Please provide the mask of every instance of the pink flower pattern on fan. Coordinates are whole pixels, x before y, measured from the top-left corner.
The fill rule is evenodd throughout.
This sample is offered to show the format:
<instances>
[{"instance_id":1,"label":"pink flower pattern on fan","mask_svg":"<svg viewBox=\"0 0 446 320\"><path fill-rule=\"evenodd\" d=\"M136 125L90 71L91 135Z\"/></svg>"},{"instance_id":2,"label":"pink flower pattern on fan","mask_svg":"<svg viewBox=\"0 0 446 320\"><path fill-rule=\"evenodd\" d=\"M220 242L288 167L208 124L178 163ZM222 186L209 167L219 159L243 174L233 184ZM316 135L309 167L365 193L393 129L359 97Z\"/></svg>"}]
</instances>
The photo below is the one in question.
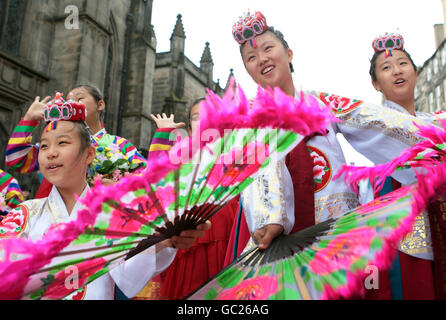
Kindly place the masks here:
<instances>
[{"instance_id":1,"label":"pink flower pattern on fan","mask_svg":"<svg viewBox=\"0 0 446 320\"><path fill-rule=\"evenodd\" d=\"M217 298L217 300L265 300L275 294L277 290L277 278L270 276L259 276L254 278L245 280L243 283L238 285L233 288L226 290L220 294Z\"/></svg>"},{"instance_id":2,"label":"pink flower pattern on fan","mask_svg":"<svg viewBox=\"0 0 446 320\"><path fill-rule=\"evenodd\" d=\"M269 155L269 147L270 146L258 143L249 143L242 149L234 149L229 153L222 155L217 159L216 164L211 172L210 172L208 180L209 185L231 186L243 181L254 172L256 171ZM235 161L235 165L227 166L226 163L232 163L234 159L241 159ZM246 155L255 155L255 159L251 157L246 158ZM255 149L255 152L250 151Z\"/></svg>"},{"instance_id":3,"label":"pink flower pattern on fan","mask_svg":"<svg viewBox=\"0 0 446 320\"><path fill-rule=\"evenodd\" d=\"M130 207L133 207L136 212L134 213L123 212L117 209L113 209L109 230L118 230L128 232L135 232L140 230L142 225L148 221L154 221L156 217L160 216L165 212L160 208L167 208L175 199L175 193L172 186L165 186L167 187L157 189L156 197L157 196L155 201L159 201L158 203L154 203L151 197L146 195L136 198L130 203ZM108 238L118 238L121 236L108 236Z\"/></svg>"},{"instance_id":4,"label":"pink flower pattern on fan","mask_svg":"<svg viewBox=\"0 0 446 320\"><path fill-rule=\"evenodd\" d=\"M365 227L354 230L354 232L348 232L337 237L329 243L327 247L316 252L314 260L309 263L309 265L313 272L319 275L328 274L341 269L350 269L351 265L366 252L370 249L371 240L375 237L376 233L375 229Z\"/></svg>"},{"instance_id":5,"label":"pink flower pattern on fan","mask_svg":"<svg viewBox=\"0 0 446 320\"><path fill-rule=\"evenodd\" d=\"M362 214L366 214L374 211L378 209L383 208L387 206L392 202L399 200L399 196L403 196L407 193L406 190L410 188L410 186L406 186L393 191L392 196L391 198L384 196L381 197L377 199L371 201L361 206L357 209L358 212Z\"/></svg>"},{"instance_id":6,"label":"pink flower pattern on fan","mask_svg":"<svg viewBox=\"0 0 446 320\"><path fill-rule=\"evenodd\" d=\"M75 284L76 285L80 288L84 286L88 279L98 271L102 269L106 266L107 261L102 258L98 258L93 260L88 260L76 265L73 270L69 270L65 269L58 273L56 275L54 280L47 289L42 297L49 299L62 299L73 291L70 286ZM71 284L67 283L67 275L73 274L73 280L77 281ZM77 279L76 276L80 277Z\"/></svg>"}]
</instances>

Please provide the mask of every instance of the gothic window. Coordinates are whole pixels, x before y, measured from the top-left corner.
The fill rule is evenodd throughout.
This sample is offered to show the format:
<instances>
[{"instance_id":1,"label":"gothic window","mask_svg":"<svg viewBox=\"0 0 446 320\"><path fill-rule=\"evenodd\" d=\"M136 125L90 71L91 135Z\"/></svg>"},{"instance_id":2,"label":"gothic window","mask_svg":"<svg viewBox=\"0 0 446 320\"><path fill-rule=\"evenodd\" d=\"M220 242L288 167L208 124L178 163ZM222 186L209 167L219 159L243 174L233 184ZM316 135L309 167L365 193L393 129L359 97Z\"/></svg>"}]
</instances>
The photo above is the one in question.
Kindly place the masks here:
<instances>
[{"instance_id":1,"label":"gothic window","mask_svg":"<svg viewBox=\"0 0 446 320\"><path fill-rule=\"evenodd\" d=\"M429 64L428 64L426 69L426 73L427 81L430 81L431 79L431 68Z\"/></svg>"},{"instance_id":2,"label":"gothic window","mask_svg":"<svg viewBox=\"0 0 446 320\"><path fill-rule=\"evenodd\" d=\"M433 74L436 75L438 70L438 62L436 58L434 58L433 61Z\"/></svg>"},{"instance_id":3,"label":"gothic window","mask_svg":"<svg viewBox=\"0 0 446 320\"><path fill-rule=\"evenodd\" d=\"M444 93L445 93L443 97L445 99L442 101L446 101L446 78L444 79L443 80L443 87Z\"/></svg>"},{"instance_id":4,"label":"gothic window","mask_svg":"<svg viewBox=\"0 0 446 320\"><path fill-rule=\"evenodd\" d=\"M435 90L436 100L436 107L435 111L437 111L441 110L441 87L439 86L437 86Z\"/></svg>"},{"instance_id":5,"label":"gothic window","mask_svg":"<svg viewBox=\"0 0 446 320\"><path fill-rule=\"evenodd\" d=\"M433 111L434 109L434 96L433 92L430 92L429 95L429 112L435 112Z\"/></svg>"},{"instance_id":6,"label":"gothic window","mask_svg":"<svg viewBox=\"0 0 446 320\"><path fill-rule=\"evenodd\" d=\"M0 45L2 50L12 55L18 55L23 24L27 4L28 0L2 0L0 4Z\"/></svg>"},{"instance_id":7,"label":"gothic window","mask_svg":"<svg viewBox=\"0 0 446 320\"><path fill-rule=\"evenodd\" d=\"M441 64L444 65L446 64L446 46L443 46L441 49Z\"/></svg>"}]
</instances>

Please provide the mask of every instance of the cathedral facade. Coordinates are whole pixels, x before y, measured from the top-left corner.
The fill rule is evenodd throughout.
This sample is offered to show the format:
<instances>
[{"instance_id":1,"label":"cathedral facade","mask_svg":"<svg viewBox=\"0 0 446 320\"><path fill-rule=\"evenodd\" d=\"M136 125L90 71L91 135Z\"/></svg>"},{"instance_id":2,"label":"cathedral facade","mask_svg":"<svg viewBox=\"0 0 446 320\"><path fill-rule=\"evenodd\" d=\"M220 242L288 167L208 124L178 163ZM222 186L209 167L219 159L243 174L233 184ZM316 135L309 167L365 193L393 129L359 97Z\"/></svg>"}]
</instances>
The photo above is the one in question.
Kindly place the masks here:
<instances>
[{"instance_id":1,"label":"cathedral facade","mask_svg":"<svg viewBox=\"0 0 446 320\"><path fill-rule=\"evenodd\" d=\"M106 106L104 125L109 133L124 137L130 141L145 155L157 126L150 117L151 113L174 113L176 121L186 122L190 105L195 99L205 95L206 87L219 94L223 94L223 88L213 80L213 64L209 43L205 44L199 67L186 57L184 52L186 37L180 13L172 30L170 52L157 52L156 36L151 23L153 0L2 0L0 6L0 157L0 168L4 169L5 150L10 134L36 96L44 97L58 91L66 93L72 85L85 83L97 86L104 94ZM16 177L21 184L31 185L34 192L38 185L37 174L20 174L6 170Z\"/></svg>"}]
</instances>

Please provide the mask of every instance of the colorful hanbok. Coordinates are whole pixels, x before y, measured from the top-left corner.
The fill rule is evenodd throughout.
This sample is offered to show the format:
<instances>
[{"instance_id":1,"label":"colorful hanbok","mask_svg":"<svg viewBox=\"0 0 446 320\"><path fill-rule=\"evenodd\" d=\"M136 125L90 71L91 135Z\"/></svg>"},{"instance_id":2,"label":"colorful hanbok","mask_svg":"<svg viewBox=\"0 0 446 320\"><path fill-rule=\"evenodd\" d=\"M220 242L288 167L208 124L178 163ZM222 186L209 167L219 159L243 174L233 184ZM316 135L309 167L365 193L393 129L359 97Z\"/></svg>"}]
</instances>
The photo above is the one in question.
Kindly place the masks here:
<instances>
[{"instance_id":1,"label":"colorful hanbok","mask_svg":"<svg viewBox=\"0 0 446 320\"><path fill-rule=\"evenodd\" d=\"M38 159L39 144L32 144L32 134L39 123L38 121L28 121L21 119L11 136L6 149L6 165L21 173L30 173L39 170ZM91 137L93 146L98 147L102 141L112 142L131 164L145 166L145 160L132 143L121 137L108 134L104 128ZM40 198L48 196L52 186L46 179L43 179L35 197Z\"/></svg>"},{"instance_id":2,"label":"colorful hanbok","mask_svg":"<svg viewBox=\"0 0 446 320\"><path fill-rule=\"evenodd\" d=\"M3 215L5 215L13 209L22 202L25 201L20 187L17 181L13 176L6 172L0 169L0 221Z\"/></svg>"},{"instance_id":3,"label":"colorful hanbok","mask_svg":"<svg viewBox=\"0 0 446 320\"><path fill-rule=\"evenodd\" d=\"M163 248L157 252L154 246L123 263L84 287L80 288L64 299L73 300L89 299L98 300L113 300L115 297L115 284L129 297L135 296L146 284L151 278L155 276L167 267L172 261L175 256L177 249L169 248ZM5 238L14 237L25 238L33 240L39 240L51 226L59 223L72 221L76 219L77 213L84 206L79 202L76 203L71 213L68 213L65 205L56 187L54 185L48 197L44 198L25 201L17 207L7 216L0 223L0 239ZM82 197L88 192L89 188L87 185L80 197ZM43 297L45 299L61 299L57 296Z\"/></svg>"}]
</instances>

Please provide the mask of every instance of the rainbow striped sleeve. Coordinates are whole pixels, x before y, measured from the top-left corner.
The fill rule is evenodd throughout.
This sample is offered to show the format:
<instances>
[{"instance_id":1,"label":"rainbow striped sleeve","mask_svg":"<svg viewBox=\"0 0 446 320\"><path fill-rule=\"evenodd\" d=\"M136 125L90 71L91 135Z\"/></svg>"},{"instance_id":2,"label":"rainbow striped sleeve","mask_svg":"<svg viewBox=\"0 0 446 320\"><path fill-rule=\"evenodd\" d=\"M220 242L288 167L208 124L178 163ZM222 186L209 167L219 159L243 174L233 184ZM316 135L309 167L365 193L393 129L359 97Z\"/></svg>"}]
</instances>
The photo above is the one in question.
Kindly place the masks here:
<instances>
[{"instance_id":1,"label":"rainbow striped sleeve","mask_svg":"<svg viewBox=\"0 0 446 320\"><path fill-rule=\"evenodd\" d=\"M18 206L24 199L21 189L16 179L6 172L0 169L0 194L4 194L5 198L6 208L8 212Z\"/></svg>"},{"instance_id":2,"label":"rainbow striped sleeve","mask_svg":"<svg viewBox=\"0 0 446 320\"><path fill-rule=\"evenodd\" d=\"M174 128L159 128L155 133L150 146L148 156L149 159L158 157L162 154L168 152L173 145L176 139L175 135L171 134Z\"/></svg>"},{"instance_id":3,"label":"rainbow striped sleeve","mask_svg":"<svg viewBox=\"0 0 446 320\"><path fill-rule=\"evenodd\" d=\"M6 150L6 157L5 159L6 165L21 173L27 173L36 171L39 169L38 160L38 155L39 147L32 144L32 133L39 123L38 121L27 121L22 119L15 128L8 142Z\"/></svg>"},{"instance_id":4,"label":"rainbow striped sleeve","mask_svg":"<svg viewBox=\"0 0 446 320\"><path fill-rule=\"evenodd\" d=\"M146 159L141 155L133 144L127 140L121 137L116 136L115 139L114 143L115 143L119 146L121 153L125 155L128 159L130 163L135 164L141 164L141 168L146 166Z\"/></svg>"}]
</instances>

